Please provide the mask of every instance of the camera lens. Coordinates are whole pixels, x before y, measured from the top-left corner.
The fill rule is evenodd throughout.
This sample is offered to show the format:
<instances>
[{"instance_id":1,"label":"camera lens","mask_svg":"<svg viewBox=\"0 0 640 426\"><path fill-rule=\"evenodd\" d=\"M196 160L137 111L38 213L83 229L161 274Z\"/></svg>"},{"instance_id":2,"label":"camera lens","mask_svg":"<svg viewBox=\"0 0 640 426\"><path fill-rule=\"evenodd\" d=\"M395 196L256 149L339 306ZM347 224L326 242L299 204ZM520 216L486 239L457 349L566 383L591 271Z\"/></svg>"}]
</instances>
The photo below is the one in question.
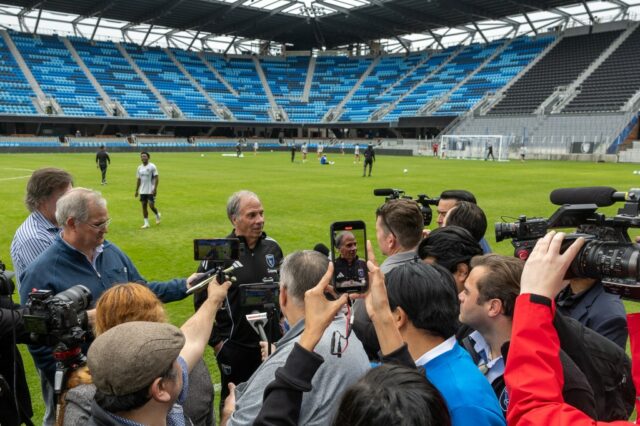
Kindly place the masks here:
<instances>
[{"instance_id":1,"label":"camera lens","mask_svg":"<svg viewBox=\"0 0 640 426\"><path fill-rule=\"evenodd\" d=\"M509 223L499 222L495 224L495 232L496 242L500 242L506 238L512 238L517 236L518 234L519 223Z\"/></svg>"},{"instance_id":2,"label":"camera lens","mask_svg":"<svg viewBox=\"0 0 640 426\"><path fill-rule=\"evenodd\" d=\"M86 286L80 285L76 285L62 292L57 294L55 297L62 301L69 302L72 304L74 310L77 312L84 310L88 308L92 299L92 295L90 291Z\"/></svg>"},{"instance_id":3,"label":"camera lens","mask_svg":"<svg viewBox=\"0 0 640 426\"><path fill-rule=\"evenodd\" d=\"M570 268L573 276L593 278L599 279L606 278L628 278L639 280L640 278L639 270L640 250L636 244L611 241L587 241L574 260Z\"/></svg>"},{"instance_id":4,"label":"camera lens","mask_svg":"<svg viewBox=\"0 0 640 426\"><path fill-rule=\"evenodd\" d=\"M422 205L421 210L423 217L423 222L424 226L429 226L432 220L432 210L428 207L423 206Z\"/></svg>"}]
</instances>

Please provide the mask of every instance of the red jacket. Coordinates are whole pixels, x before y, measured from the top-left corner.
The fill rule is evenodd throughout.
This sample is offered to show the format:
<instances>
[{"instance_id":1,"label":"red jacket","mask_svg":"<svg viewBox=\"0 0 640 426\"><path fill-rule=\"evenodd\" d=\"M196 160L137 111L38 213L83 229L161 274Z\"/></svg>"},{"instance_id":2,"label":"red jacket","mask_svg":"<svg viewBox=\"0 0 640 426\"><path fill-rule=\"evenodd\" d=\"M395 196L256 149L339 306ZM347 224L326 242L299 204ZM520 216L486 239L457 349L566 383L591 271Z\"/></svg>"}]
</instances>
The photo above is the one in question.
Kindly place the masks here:
<instances>
[{"instance_id":1,"label":"red jacket","mask_svg":"<svg viewBox=\"0 0 640 426\"><path fill-rule=\"evenodd\" d=\"M517 298L513 321L511 340L504 377L510 398L507 415L508 425L519 426L576 426L599 425L626 426L634 423L623 421L606 423L593 420L579 410L565 403L562 397L563 379L562 368L559 357L560 344L557 333L552 323L555 312L555 304L547 298L524 293ZM629 334L631 339L632 370L636 389L640 390L640 314L629 314L628 319ZM640 401L636 400L636 410L640 413Z\"/></svg>"}]
</instances>

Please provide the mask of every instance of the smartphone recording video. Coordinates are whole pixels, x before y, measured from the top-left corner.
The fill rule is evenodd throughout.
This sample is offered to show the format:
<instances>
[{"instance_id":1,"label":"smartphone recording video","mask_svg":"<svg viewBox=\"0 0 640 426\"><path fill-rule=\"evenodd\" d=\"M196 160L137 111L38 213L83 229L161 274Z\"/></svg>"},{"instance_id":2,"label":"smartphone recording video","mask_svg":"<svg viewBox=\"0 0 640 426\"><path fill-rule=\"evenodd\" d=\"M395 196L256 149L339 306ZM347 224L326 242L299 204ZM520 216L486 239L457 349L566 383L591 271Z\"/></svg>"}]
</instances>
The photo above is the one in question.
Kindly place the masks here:
<instances>
[{"instance_id":1,"label":"smartphone recording video","mask_svg":"<svg viewBox=\"0 0 640 426\"><path fill-rule=\"evenodd\" d=\"M194 260L205 260L211 262L224 264L232 262L238 258L240 250L240 243L238 239L228 238L230 239L194 239Z\"/></svg>"},{"instance_id":2,"label":"smartphone recording video","mask_svg":"<svg viewBox=\"0 0 640 426\"><path fill-rule=\"evenodd\" d=\"M334 264L334 271L332 283L334 288L337 293L362 293L367 291L368 287L368 276L366 242L366 228L363 221L346 221L333 223L330 228L331 242L331 258Z\"/></svg>"}]
</instances>

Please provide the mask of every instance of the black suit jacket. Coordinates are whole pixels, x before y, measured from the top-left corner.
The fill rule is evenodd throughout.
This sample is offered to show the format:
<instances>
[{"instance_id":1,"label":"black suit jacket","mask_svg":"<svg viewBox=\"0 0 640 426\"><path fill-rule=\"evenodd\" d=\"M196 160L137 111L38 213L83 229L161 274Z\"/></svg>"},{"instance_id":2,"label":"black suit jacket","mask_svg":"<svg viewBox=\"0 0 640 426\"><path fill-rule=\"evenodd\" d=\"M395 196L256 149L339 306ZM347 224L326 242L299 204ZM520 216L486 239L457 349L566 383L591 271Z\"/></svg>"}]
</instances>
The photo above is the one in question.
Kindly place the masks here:
<instances>
[{"instance_id":1,"label":"black suit jacket","mask_svg":"<svg viewBox=\"0 0 640 426\"><path fill-rule=\"evenodd\" d=\"M560 293L557 298L557 310L563 314L575 319L587 327L608 338L625 350L628 336L628 332L625 309L620 297L606 292L600 282L596 282L592 287L578 294L573 294L569 286Z\"/></svg>"}]
</instances>

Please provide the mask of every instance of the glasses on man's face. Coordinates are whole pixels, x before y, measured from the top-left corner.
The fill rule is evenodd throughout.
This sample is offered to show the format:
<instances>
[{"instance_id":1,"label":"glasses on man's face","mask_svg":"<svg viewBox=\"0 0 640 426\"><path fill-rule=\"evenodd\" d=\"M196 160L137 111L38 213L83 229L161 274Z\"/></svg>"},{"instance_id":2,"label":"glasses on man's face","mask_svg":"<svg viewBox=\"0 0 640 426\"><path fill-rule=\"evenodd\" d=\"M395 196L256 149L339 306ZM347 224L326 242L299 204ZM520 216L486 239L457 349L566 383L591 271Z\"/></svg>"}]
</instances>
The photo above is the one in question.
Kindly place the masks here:
<instances>
[{"instance_id":1,"label":"glasses on man's face","mask_svg":"<svg viewBox=\"0 0 640 426\"><path fill-rule=\"evenodd\" d=\"M112 220L113 219L109 218L107 220L101 223L94 224L86 222L85 223L94 229L99 230L106 230Z\"/></svg>"}]
</instances>

